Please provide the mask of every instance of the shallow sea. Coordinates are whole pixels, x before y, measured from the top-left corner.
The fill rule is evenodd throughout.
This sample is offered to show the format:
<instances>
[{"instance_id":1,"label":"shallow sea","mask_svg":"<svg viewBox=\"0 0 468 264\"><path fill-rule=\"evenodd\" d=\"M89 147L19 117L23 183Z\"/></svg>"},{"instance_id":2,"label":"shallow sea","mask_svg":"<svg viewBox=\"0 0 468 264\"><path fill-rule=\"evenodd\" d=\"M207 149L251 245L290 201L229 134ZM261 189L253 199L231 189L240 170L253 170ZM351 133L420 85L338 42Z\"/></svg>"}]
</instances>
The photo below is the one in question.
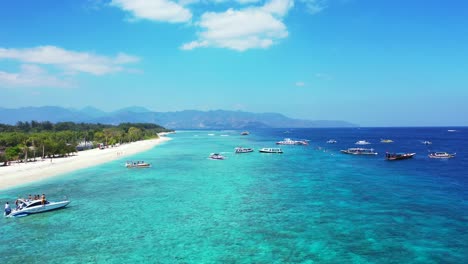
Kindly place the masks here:
<instances>
[{"instance_id":1,"label":"shallow sea","mask_svg":"<svg viewBox=\"0 0 468 264\"><path fill-rule=\"evenodd\" d=\"M58 200L67 196L72 202L66 209L14 219L0 218L0 263L466 263L468 256L468 128L459 128L363 128L333 129L258 130L245 137L238 131L178 131L173 140L132 157L81 170L46 181L19 187L0 192L0 201L14 201L17 196L46 193L49 199ZM240 146L256 148L272 147L285 137L310 140L309 146L281 146L285 154L263 154L259 153L233 154L234 147ZM339 150L355 146L357 140L368 140L379 155L370 157L340 154ZM418 153L413 159L391 162L383 160L385 151ZM149 161L153 166L147 169L128 169L123 166L127 159ZM428 151L457 152L456 158L444 160L428 159ZM221 152L227 160L209 160L210 152ZM380 138L391 138L395 143L380 143ZM325 144L331 138L338 140L337 144ZM421 140L431 140L433 145L423 145Z\"/></svg>"}]
</instances>

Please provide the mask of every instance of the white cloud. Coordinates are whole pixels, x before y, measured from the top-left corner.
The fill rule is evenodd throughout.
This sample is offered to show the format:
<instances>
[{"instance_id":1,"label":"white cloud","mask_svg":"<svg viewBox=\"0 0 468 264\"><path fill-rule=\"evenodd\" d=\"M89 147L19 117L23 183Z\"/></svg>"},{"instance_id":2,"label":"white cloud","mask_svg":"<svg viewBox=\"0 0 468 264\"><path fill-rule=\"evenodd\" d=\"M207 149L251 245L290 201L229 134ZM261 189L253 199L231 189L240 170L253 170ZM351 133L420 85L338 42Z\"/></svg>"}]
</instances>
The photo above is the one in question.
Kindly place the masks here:
<instances>
[{"instance_id":1,"label":"white cloud","mask_svg":"<svg viewBox=\"0 0 468 264\"><path fill-rule=\"evenodd\" d=\"M311 14L315 14L320 12L324 10L327 6L327 1L329 0L298 0L300 1L306 5L307 11Z\"/></svg>"},{"instance_id":2,"label":"white cloud","mask_svg":"<svg viewBox=\"0 0 468 264\"><path fill-rule=\"evenodd\" d=\"M74 73L78 72L87 73L95 75L102 75L122 71L126 69L122 66L125 64L139 62L140 58L122 53L120 53L115 57L102 56L87 52L79 52L66 50L59 47L51 46L38 46L40 47L21 49L12 49L0 48L0 59L8 59L17 60L23 63L29 63L49 65L54 65L70 73Z\"/></svg>"},{"instance_id":3,"label":"white cloud","mask_svg":"<svg viewBox=\"0 0 468 264\"><path fill-rule=\"evenodd\" d=\"M206 41L191 41L193 42L186 43L181 46L181 49L186 50L191 50L195 48L204 47L206 47L210 44Z\"/></svg>"},{"instance_id":4,"label":"white cloud","mask_svg":"<svg viewBox=\"0 0 468 264\"><path fill-rule=\"evenodd\" d=\"M180 4L172 1L166 0L112 0L111 5L131 13L136 19L146 19L156 21L175 23L188 22L192 17L191 11Z\"/></svg>"},{"instance_id":5,"label":"white cloud","mask_svg":"<svg viewBox=\"0 0 468 264\"><path fill-rule=\"evenodd\" d=\"M242 51L253 48L268 48L277 41L288 36L288 31L282 20L289 10L293 5L293 0L272 0L262 6L258 7L252 7L239 10L229 9L224 12L205 12L197 25L204 30L198 33L198 40L187 43L181 46L182 49L189 50L200 47L216 47L227 48Z\"/></svg>"},{"instance_id":6,"label":"white cloud","mask_svg":"<svg viewBox=\"0 0 468 264\"><path fill-rule=\"evenodd\" d=\"M269 13L277 15L282 17L286 15L290 8L294 7L294 1L292 0L271 0L271 1L265 4L261 9Z\"/></svg>"},{"instance_id":7,"label":"white cloud","mask_svg":"<svg viewBox=\"0 0 468 264\"><path fill-rule=\"evenodd\" d=\"M301 87L305 86L305 83L300 81L299 81L295 83L296 86Z\"/></svg>"},{"instance_id":8,"label":"white cloud","mask_svg":"<svg viewBox=\"0 0 468 264\"><path fill-rule=\"evenodd\" d=\"M17 73L11 73L0 71L0 87L62 87L60 88L72 86L68 81L60 79L54 76L49 75L45 70L40 67L36 65L27 64L23 64L21 67L21 71Z\"/></svg>"},{"instance_id":9,"label":"white cloud","mask_svg":"<svg viewBox=\"0 0 468 264\"><path fill-rule=\"evenodd\" d=\"M235 1L241 4L248 4L260 2L262 0L237 0Z\"/></svg>"}]
</instances>

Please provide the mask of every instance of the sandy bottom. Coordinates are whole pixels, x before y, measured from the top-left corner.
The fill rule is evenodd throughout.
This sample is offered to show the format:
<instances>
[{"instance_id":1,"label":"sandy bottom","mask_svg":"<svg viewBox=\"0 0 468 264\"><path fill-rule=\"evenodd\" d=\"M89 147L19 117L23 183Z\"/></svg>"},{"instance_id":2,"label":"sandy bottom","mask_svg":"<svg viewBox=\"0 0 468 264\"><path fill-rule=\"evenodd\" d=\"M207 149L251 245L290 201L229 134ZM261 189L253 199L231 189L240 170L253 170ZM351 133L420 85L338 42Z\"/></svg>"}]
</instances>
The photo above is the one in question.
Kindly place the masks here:
<instances>
[{"instance_id":1,"label":"sandy bottom","mask_svg":"<svg viewBox=\"0 0 468 264\"><path fill-rule=\"evenodd\" d=\"M93 149L79 152L72 156L63 158L45 159L38 158L36 162L20 163L11 163L11 166L0 167L0 189L4 189L50 178L58 175L101 164L127 156L148 150L161 143L171 139L163 136L158 139L145 140L121 145L117 147L102 149Z\"/></svg>"}]
</instances>

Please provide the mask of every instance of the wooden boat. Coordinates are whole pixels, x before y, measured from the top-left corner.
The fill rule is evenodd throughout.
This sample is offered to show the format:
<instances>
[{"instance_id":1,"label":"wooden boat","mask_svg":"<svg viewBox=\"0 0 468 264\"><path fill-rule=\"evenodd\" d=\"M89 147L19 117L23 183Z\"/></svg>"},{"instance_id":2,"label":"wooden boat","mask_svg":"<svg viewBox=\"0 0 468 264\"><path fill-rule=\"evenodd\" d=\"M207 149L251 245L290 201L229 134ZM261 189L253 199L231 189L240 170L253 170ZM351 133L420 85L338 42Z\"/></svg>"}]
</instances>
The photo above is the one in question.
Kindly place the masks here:
<instances>
[{"instance_id":1,"label":"wooden boat","mask_svg":"<svg viewBox=\"0 0 468 264\"><path fill-rule=\"evenodd\" d=\"M385 155L385 159L391 161L396 160L400 160L412 158L416 153L391 153L387 152Z\"/></svg>"}]
</instances>

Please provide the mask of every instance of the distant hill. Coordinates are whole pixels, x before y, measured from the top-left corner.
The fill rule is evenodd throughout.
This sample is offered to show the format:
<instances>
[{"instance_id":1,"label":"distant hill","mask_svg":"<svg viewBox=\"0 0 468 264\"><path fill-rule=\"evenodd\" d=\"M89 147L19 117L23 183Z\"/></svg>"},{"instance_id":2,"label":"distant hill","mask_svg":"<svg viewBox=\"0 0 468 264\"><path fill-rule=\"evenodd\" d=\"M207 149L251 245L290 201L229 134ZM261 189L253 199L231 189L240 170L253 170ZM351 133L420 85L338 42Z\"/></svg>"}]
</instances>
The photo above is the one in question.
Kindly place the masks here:
<instances>
[{"instance_id":1,"label":"distant hill","mask_svg":"<svg viewBox=\"0 0 468 264\"><path fill-rule=\"evenodd\" d=\"M106 116L108 113L105 112L96 108L89 106L77 111L80 112L80 113L90 117L96 118Z\"/></svg>"},{"instance_id":2,"label":"distant hill","mask_svg":"<svg viewBox=\"0 0 468 264\"><path fill-rule=\"evenodd\" d=\"M297 128L330 127L356 127L357 125L344 121L328 120L320 120L316 121L296 119L290 118L278 113L255 113L239 111L229 111L223 110L207 111L189 110L173 112L153 112L145 108L136 106L125 108L112 112L105 112L93 107L87 107L80 110L49 106L41 107L27 107L15 109L0 108L0 123L9 124L15 124L19 121L49 121L54 123L66 121L79 122L111 124L117 124L125 122L130 122L155 123L170 129L243 129L266 128Z\"/></svg>"}]
</instances>

